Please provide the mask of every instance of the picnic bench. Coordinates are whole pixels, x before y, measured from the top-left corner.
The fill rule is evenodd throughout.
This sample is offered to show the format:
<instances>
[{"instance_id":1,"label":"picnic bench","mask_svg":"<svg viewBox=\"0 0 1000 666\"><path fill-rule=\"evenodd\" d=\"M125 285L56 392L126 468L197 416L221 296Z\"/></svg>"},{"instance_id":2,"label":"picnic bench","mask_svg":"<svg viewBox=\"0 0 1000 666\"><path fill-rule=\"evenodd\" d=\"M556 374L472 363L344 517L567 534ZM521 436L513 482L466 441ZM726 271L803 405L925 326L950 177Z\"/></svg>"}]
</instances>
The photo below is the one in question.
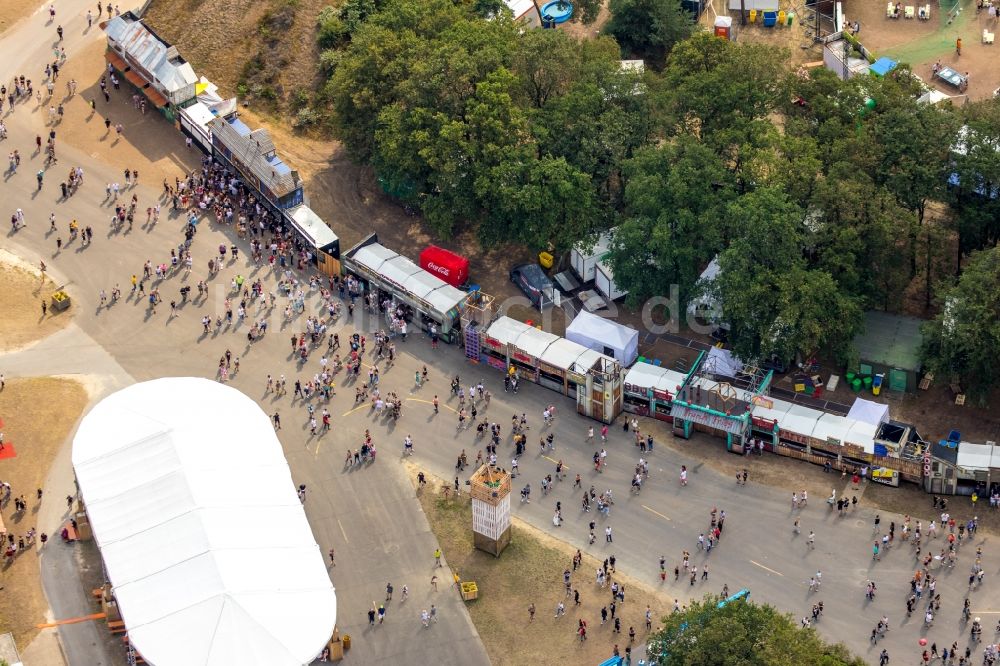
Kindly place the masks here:
<instances>
[{"instance_id":1,"label":"picnic bench","mask_svg":"<svg viewBox=\"0 0 1000 666\"><path fill-rule=\"evenodd\" d=\"M929 390L930 385L934 378L934 373L928 372L923 376L918 385L919 390Z\"/></svg>"},{"instance_id":2,"label":"picnic bench","mask_svg":"<svg viewBox=\"0 0 1000 666\"><path fill-rule=\"evenodd\" d=\"M108 620L107 625L112 634L126 634L125 622L118 620Z\"/></svg>"}]
</instances>

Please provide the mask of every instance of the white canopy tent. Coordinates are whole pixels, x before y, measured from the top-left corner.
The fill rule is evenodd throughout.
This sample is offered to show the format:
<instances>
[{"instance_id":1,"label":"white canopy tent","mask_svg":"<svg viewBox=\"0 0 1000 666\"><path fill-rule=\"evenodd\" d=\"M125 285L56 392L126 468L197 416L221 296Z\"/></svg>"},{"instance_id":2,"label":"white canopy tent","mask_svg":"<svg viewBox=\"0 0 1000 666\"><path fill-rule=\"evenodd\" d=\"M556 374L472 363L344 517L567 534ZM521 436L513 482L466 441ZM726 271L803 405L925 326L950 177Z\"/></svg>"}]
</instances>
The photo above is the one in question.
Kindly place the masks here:
<instances>
[{"instance_id":1,"label":"white canopy tent","mask_svg":"<svg viewBox=\"0 0 1000 666\"><path fill-rule=\"evenodd\" d=\"M566 338L583 346L613 357L624 366L630 366L638 356L638 331L582 309L566 328Z\"/></svg>"},{"instance_id":2,"label":"white canopy tent","mask_svg":"<svg viewBox=\"0 0 1000 666\"><path fill-rule=\"evenodd\" d=\"M850 419L863 422L877 426L889 420L889 409L888 405L866 400L862 398L856 398L847 416Z\"/></svg>"},{"instance_id":3,"label":"white canopy tent","mask_svg":"<svg viewBox=\"0 0 1000 666\"><path fill-rule=\"evenodd\" d=\"M248 396L214 381L194 378L167 378L133 385L102 400L82 421L73 443L72 460L79 487L130 641L147 662L153 666L224 665L298 666L311 663L332 635L336 620L336 596L321 554L296 493L285 457L266 414Z\"/></svg>"}]
</instances>

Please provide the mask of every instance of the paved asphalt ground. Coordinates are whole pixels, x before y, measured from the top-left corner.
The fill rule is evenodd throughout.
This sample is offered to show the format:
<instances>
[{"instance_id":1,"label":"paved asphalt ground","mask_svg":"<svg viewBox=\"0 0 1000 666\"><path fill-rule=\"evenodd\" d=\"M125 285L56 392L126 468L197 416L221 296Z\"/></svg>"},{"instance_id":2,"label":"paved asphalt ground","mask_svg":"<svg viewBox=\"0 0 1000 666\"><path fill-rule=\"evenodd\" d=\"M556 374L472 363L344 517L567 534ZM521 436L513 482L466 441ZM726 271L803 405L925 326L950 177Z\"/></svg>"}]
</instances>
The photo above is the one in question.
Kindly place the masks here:
<instances>
[{"instance_id":1,"label":"paved asphalt ground","mask_svg":"<svg viewBox=\"0 0 1000 666\"><path fill-rule=\"evenodd\" d=\"M434 351L420 335L397 344L402 354L395 368L383 369L382 389L407 397L400 422L376 421L368 407L354 408L352 385L341 386L331 405L334 431L320 438L309 436L303 404L263 394L266 374L307 378L319 370L317 355L301 371L289 356L289 335L300 330L302 317L282 328L281 307L273 310L268 338L248 348L244 327L202 336L200 317L220 312L230 278L239 273L273 287L274 277L239 260L212 281L213 294L203 302L186 304L171 318L169 304L184 281L177 275L159 286L166 302L151 316L143 304L127 298L109 308L98 308L98 293L119 283L127 294L130 274L140 272L144 260L163 261L182 238L182 217L163 217L155 229L136 228L129 234L110 233L103 183L121 179L122 164L99 164L68 146L60 145L60 163L39 194L34 189L40 156L30 157L43 114L29 112L33 102L5 118L11 135L1 148L19 148L26 159L17 173L0 181L0 219L22 206L29 226L13 235L3 229L4 246L35 265L44 258L56 283L66 283L74 301L75 325L32 349L0 358L5 375L79 374L94 378L102 394L128 383L169 375L213 376L219 358L227 348L241 358L241 370L231 384L256 399L269 414L280 409L283 427L279 434L295 479L310 488L305 509L323 552L336 547L337 563L330 573L338 592L339 627L354 638L350 657L358 663L480 664L489 660L459 599L443 585L435 595L430 588L435 542L400 463L403 436L413 434L416 452L411 462L442 478L453 478L455 458L463 447L472 461L478 448L474 429L459 432L453 409L434 416L429 402L435 393L447 400L449 377L460 373L464 385L483 379L494 397L488 414L508 432L511 414L526 412L532 427L515 488L532 483L532 503L513 502L516 516L597 557L616 554L620 570L648 583L670 599L749 587L753 597L802 617L821 598L827 609L817 628L826 638L842 641L873 664L885 646L896 664L917 663L921 635L945 647L957 639L964 649L969 630L958 620L973 554L966 545L955 570L938 572L943 608L934 627L926 631L920 614L904 619L904 600L916 562L910 548L900 543L878 562L871 560L872 514L863 510L838 520L819 497L800 513L803 535L792 534L793 513L786 492L752 484L743 487L686 457L684 449L704 444L702 436L648 453L652 473L640 495L629 494L629 481L639 453L617 425L612 428L606 473L596 474L590 461L594 448L584 441L587 427L596 423L572 414L574 402L531 384L516 395L505 395L497 371L468 364L456 347ZM47 593L56 619L88 613L89 601L74 579L73 548L55 543L41 557ZM0 40L0 74L4 80L29 69L35 77L49 50L36 35L45 18L36 16ZM121 663L120 653L108 658L100 624L64 626L59 633L70 664ZM984 586L971 593L975 613L983 617L988 642L1000 613L999 558L990 539L980 536L987 574ZM616 502L608 519L597 517L598 542L587 545L587 520L571 481L580 472L585 486L613 490ZM658 558L665 554L671 570L685 548L699 567L710 561L711 580L694 585L658 581ZM76 242L54 257L54 237L47 232L49 211L56 211L63 237L69 218L95 227L95 242L85 250ZM231 243L226 231L205 220L194 242L195 272L185 282L196 284L219 242ZM371 428L379 451L377 463L355 471L343 468L345 449L356 447L365 428ZM695 547L698 533L706 530L712 506L727 511L722 544L707 557ZM537 445L543 405L556 404L556 452L540 456ZM85 167L86 180L79 194L60 202L56 175L77 164ZM365 613L372 601L382 601L388 580L397 590L385 625L369 630ZM69 0L60 4L72 57L86 3ZM54 497L73 488L67 452L57 460L47 492ZM569 476L547 497L541 497L540 480L562 458ZM560 581L538 582L541 617L561 596ZM893 628L876 649L867 643L870 630L884 613ZM428 631L420 627L419 610L432 603L440 609L441 622ZM159 185L137 187L140 210L157 200ZM58 526L60 507L50 507L40 520L50 533ZM424 363L430 368L430 384L416 389L412 375ZM823 572L821 592L809 594L807 581L817 569ZM555 529L551 520L556 500L562 502L565 525ZM864 587L869 577L879 585L878 598L866 603ZM688 487L679 487L677 476L682 463L693 469ZM280 539L280 526L261 525L261 538ZM804 536L811 528L817 532L817 549L808 551ZM404 584L411 588L410 600L400 604L398 594ZM560 663L562 655L539 655L539 663ZM613 526L614 544L604 543L604 525ZM501 446L501 464L509 465L510 445ZM592 582L583 582L584 593L593 593ZM900 518L883 515L882 526ZM419 248L396 248L413 256ZM514 617L512 631L527 617Z\"/></svg>"}]
</instances>

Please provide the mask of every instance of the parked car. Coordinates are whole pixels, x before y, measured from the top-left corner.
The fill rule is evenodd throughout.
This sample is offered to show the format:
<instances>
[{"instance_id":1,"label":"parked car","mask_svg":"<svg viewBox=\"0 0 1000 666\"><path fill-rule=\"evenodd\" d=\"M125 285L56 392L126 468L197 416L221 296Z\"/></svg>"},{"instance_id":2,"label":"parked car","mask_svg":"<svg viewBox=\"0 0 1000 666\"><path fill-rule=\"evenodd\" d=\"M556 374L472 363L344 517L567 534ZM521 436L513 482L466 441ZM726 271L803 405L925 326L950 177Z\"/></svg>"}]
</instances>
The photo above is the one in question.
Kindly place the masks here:
<instances>
[{"instance_id":1,"label":"parked car","mask_svg":"<svg viewBox=\"0 0 1000 666\"><path fill-rule=\"evenodd\" d=\"M511 282L515 283L529 299L535 307L542 308L543 302L551 302L554 285L538 264L519 264L512 268L509 275Z\"/></svg>"}]
</instances>

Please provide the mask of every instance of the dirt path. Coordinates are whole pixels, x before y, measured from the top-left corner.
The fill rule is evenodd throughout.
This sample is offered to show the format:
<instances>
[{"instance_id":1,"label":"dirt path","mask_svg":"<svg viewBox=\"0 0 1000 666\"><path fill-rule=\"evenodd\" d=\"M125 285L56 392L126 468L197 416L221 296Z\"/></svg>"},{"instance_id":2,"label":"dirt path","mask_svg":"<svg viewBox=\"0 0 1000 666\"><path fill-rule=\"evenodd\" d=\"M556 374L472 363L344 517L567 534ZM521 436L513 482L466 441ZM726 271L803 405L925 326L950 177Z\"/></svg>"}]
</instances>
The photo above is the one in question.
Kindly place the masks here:
<instances>
[{"instance_id":1,"label":"dirt path","mask_svg":"<svg viewBox=\"0 0 1000 666\"><path fill-rule=\"evenodd\" d=\"M202 153L194 148L186 148L182 133L165 120L162 115L150 107L144 115L132 103L133 90L124 82L118 92L109 87L112 101L105 103L99 87L100 78L106 73L104 56L106 44L103 38L86 46L77 57L69 59L60 79L60 84L74 78L78 82L77 95L66 100L66 88L60 85L56 88L55 97L66 105L65 120L56 126L61 140L106 163L139 170L143 182L160 182L166 177L172 181L174 177L199 166ZM119 123L124 127L122 137L117 137L114 126ZM91 112L89 106L91 100L95 100L96 110ZM112 122L110 130L105 127L105 118ZM55 171L60 173L61 164Z\"/></svg>"},{"instance_id":2,"label":"dirt path","mask_svg":"<svg viewBox=\"0 0 1000 666\"><path fill-rule=\"evenodd\" d=\"M35 523L40 504L35 490L42 487L53 459L88 402L88 394L83 385L73 380L61 378L28 378L23 379L9 379L0 394L0 416L3 420L4 441L13 445L17 455L3 460L0 466L3 480L12 486L12 499L3 509L3 519L9 533L21 538ZM0 570L0 585L5 591L0 597L0 626L12 632L18 645L27 645L37 633L36 623L45 621L48 606L42 590L36 548L19 554L12 563L5 562ZM13 515L13 498L24 494L29 509L21 515ZM45 495L42 501L65 503L65 498Z\"/></svg>"}]
</instances>

